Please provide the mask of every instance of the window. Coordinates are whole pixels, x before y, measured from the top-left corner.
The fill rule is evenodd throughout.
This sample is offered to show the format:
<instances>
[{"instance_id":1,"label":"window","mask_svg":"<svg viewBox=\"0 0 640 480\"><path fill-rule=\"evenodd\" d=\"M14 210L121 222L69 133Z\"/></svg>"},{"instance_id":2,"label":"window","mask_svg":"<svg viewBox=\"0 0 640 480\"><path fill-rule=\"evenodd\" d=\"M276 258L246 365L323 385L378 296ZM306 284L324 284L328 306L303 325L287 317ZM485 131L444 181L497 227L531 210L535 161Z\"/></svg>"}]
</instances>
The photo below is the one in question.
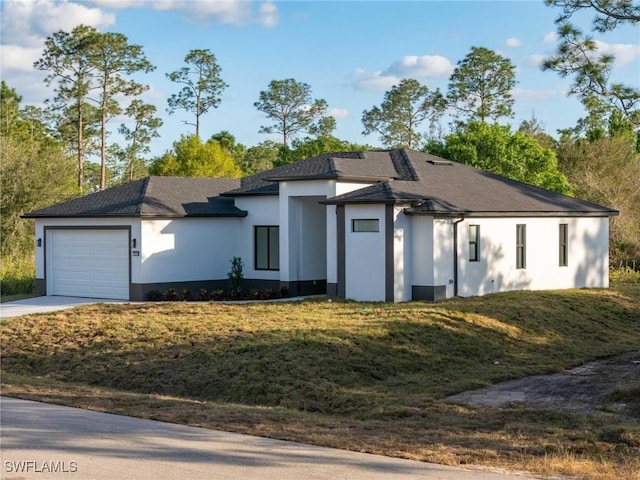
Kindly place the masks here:
<instances>
[{"instance_id":1,"label":"window","mask_svg":"<svg viewBox=\"0 0 640 480\"><path fill-rule=\"evenodd\" d=\"M559 266L568 266L568 241L567 243L568 235L568 224L559 224Z\"/></svg>"},{"instance_id":2,"label":"window","mask_svg":"<svg viewBox=\"0 0 640 480\"><path fill-rule=\"evenodd\" d=\"M516 224L516 268L521 269L526 268L526 224Z\"/></svg>"},{"instance_id":3,"label":"window","mask_svg":"<svg viewBox=\"0 0 640 480\"><path fill-rule=\"evenodd\" d=\"M254 226L255 237L255 270L279 270L279 226Z\"/></svg>"},{"instance_id":4,"label":"window","mask_svg":"<svg viewBox=\"0 0 640 480\"><path fill-rule=\"evenodd\" d=\"M352 232L379 232L379 219L352 219Z\"/></svg>"},{"instance_id":5,"label":"window","mask_svg":"<svg viewBox=\"0 0 640 480\"><path fill-rule=\"evenodd\" d=\"M479 225L469 225L469 262L475 262L479 261L479 229L480 231Z\"/></svg>"}]
</instances>

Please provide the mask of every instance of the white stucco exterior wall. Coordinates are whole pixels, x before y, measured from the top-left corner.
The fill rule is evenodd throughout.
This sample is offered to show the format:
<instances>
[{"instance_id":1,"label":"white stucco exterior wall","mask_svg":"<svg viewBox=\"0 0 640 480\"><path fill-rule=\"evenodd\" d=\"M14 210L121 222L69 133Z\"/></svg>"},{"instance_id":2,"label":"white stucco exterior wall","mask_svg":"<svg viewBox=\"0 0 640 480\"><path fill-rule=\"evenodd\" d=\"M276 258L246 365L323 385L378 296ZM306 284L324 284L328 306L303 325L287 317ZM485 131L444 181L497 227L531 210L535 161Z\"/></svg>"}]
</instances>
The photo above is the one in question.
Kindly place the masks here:
<instances>
[{"instance_id":1,"label":"white stucco exterior wall","mask_svg":"<svg viewBox=\"0 0 640 480\"><path fill-rule=\"evenodd\" d=\"M459 273L458 295L463 296L482 295L495 292L525 289L532 290L557 289L588 287L608 287L608 247L609 223L607 217L564 217L555 218L538 217L534 218L469 218L459 225L458 257ZM526 269L516 269L516 224L526 224ZM480 262L468 262L468 225L480 225ZM559 224L568 224L568 266L559 266Z\"/></svg>"},{"instance_id":2,"label":"white stucco exterior wall","mask_svg":"<svg viewBox=\"0 0 640 480\"><path fill-rule=\"evenodd\" d=\"M134 283L150 283L225 279L230 267L230 259L238 254L238 248L234 240L239 237L240 218L204 218L186 218L143 220L139 248L143 270Z\"/></svg>"},{"instance_id":3,"label":"white stucco exterior wall","mask_svg":"<svg viewBox=\"0 0 640 480\"><path fill-rule=\"evenodd\" d=\"M244 265L243 273L245 278L249 279L276 280L280 280L280 271L260 270L255 270L254 245L255 226L280 225L279 210L279 197L275 196L251 196L237 197L234 204L240 209L248 212L247 216L240 219L240 223L237 234L235 238L236 248L236 255L242 258ZM280 266L282 271L282 250L280 250ZM282 226L280 226L280 242L282 245Z\"/></svg>"},{"instance_id":4,"label":"white stucco exterior wall","mask_svg":"<svg viewBox=\"0 0 640 480\"><path fill-rule=\"evenodd\" d=\"M384 301L386 294L385 271L385 205L345 205L345 298L361 301ZM379 219L379 232L352 232L352 219Z\"/></svg>"},{"instance_id":5,"label":"white stucco exterior wall","mask_svg":"<svg viewBox=\"0 0 640 480\"><path fill-rule=\"evenodd\" d=\"M455 219L439 219L437 218L433 220L434 246L434 286L446 286L446 298L454 297L454 244L453 240Z\"/></svg>"},{"instance_id":6,"label":"white stucco exterior wall","mask_svg":"<svg viewBox=\"0 0 640 480\"><path fill-rule=\"evenodd\" d=\"M393 248L394 260L394 302L400 302L412 300L412 282L413 278L412 269L412 226L411 219L403 213L405 206L393 206L394 232Z\"/></svg>"}]
</instances>

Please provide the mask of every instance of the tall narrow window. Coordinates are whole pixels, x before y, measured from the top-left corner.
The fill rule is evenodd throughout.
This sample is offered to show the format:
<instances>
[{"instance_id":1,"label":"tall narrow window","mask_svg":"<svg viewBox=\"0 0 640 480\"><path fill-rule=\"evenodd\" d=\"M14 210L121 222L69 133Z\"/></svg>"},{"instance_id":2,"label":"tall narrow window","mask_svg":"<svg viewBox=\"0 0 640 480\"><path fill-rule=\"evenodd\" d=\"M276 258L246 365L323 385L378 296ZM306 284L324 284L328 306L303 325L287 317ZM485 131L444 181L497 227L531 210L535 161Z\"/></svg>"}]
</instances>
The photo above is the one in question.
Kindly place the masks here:
<instances>
[{"instance_id":1,"label":"tall narrow window","mask_svg":"<svg viewBox=\"0 0 640 480\"><path fill-rule=\"evenodd\" d=\"M559 266L568 266L568 224L559 224Z\"/></svg>"},{"instance_id":2,"label":"tall narrow window","mask_svg":"<svg viewBox=\"0 0 640 480\"><path fill-rule=\"evenodd\" d=\"M516 268L521 269L526 268L526 224L516 224Z\"/></svg>"},{"instance_id":3,"label":"tall narrow window","mask_svg":"<svg viewBox=\"0 0 640 480\"><path fill-rule=\"evenodd\" d=\"M255 270L279 270L279 226L254 226L255 252Z\"/></svg>"},{"instance_id":4,"label":"tall narrow window","mask_svg":"<svg viewBox=\"0 0 640 480\"><path fill-rule=\"evenodd\" d=\"M469 262L475 262L479 261L479 233L480 229L479 225L469 225Z\"/></svg>"}]
</instances>

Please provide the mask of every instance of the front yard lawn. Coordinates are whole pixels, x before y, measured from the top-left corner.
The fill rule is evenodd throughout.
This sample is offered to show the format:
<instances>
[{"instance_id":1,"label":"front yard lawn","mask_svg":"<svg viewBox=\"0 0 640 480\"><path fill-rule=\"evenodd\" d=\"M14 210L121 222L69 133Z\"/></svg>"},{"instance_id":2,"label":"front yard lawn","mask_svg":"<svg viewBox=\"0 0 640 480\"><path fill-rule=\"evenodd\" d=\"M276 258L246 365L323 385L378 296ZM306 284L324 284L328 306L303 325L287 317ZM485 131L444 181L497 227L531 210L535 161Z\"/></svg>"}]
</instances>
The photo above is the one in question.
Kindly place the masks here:
<instances>
[{"instance_id":1,"label":"front yard lawn","mask_svg":"<svg viewBox=\"0 0 640 480\"><path fill-rule=\"evenodd\" d=\"M293 303L235 305L180 303L129 305L104 304L12 319L1 325L2 394L129 415L455 465L469 464L598 479L640 479L640 420L608 412L591 415L575 415L517 405L503 409L463 407L443 401L447 395L522 376L559 371L596 359L640 348L640 285L608 289L509 293L435 303L367 304L318 300Z\"/></svg>"}]
</instances>

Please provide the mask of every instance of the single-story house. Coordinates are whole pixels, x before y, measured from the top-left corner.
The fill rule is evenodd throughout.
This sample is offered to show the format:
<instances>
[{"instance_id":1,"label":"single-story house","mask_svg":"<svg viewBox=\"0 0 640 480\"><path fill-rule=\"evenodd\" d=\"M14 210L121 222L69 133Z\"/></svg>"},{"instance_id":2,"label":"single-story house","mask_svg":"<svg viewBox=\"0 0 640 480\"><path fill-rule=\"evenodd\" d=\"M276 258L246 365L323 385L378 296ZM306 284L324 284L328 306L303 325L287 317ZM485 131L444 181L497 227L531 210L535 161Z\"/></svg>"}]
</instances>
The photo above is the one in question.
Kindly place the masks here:
<instances>
[{"instance_id":1,"label":"single-story house","mask_svg":"<svg viewBox=\"0 0 640 480\"><path fill-rule=\"evenodd\" d=\"M324 293L361 301L437 300L457 296L473 296L518 289L555 289L608 286L609 217L618 214L615 210L539 188L441 158L407 149L326 154L239 179L149 177L28 213L23 217L35 219L37 290L43 294L134 300L145 300L150 291L224 289L233 256L243 258L246 289L287 287L291 295Z\"/></svg>"}]
</instances>

